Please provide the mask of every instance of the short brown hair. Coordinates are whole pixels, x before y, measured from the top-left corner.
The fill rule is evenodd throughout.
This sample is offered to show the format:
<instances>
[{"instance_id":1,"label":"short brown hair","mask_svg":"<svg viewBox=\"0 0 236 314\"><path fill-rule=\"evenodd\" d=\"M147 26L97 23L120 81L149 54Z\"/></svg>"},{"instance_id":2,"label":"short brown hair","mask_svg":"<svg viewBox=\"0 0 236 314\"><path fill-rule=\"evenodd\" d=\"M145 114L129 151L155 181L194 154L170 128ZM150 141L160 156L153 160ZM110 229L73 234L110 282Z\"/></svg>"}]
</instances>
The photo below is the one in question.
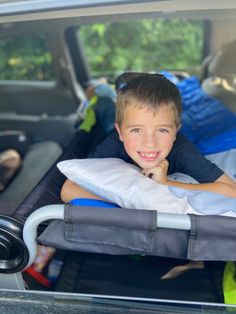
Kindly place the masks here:
<instances>
[{"instance_id":1,"label":"short brown hair","mask_svg":"<svg viewBox=\"0 0 236 314\"><path fill-rule=\"evenodd\" d=\"M174 110L176 119L176 126L179 127L181 123L182 103L180 94L176 85L169 80L162 74L151 74L145 73L131 72L129 73L123 73L116 81L117 98L116 103L116 122L119 126L123 122L125 109L131 104L137 104L138 107L142 107L147 106L157 111L159 107L165 105L169 106Z\"/></svg>"}]
</instances>

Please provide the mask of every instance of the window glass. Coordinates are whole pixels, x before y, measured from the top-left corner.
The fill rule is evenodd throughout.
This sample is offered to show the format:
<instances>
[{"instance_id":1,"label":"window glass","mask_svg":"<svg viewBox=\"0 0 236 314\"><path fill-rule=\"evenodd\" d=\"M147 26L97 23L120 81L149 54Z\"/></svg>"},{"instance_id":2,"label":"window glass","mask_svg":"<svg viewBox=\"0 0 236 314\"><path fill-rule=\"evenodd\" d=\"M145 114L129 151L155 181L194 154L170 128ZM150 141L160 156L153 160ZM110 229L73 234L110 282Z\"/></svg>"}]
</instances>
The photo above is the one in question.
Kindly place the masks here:
<instances>
[{"instance_id":1,"label":"window glass","mask_svg":"<svg viewBox=\"0 0 236 314\"><path fill-rule=\"evenodd\" d=\"M142 20L136 20L125 22L119 22L103 24L98 24L81 26L78 30L82 41L91 71L92 77L107 76L113 76L123 71L152 71L169 70L186 71L191 74L198 74L202 61L203 43L204 29L202 21L189 21L177 19L173 20L159 19L155 20L146 19Z\"/></svg>"},{"instance_id":2,"label":"window glass","mask_svg":"<svg viewBox=\"0 0 236 314\"><path fill-rule=\"evenodd\" d=\"M55 79L53 71L52 62L52 57L50 53L46 44L45 37L39 34L32 36L21 36L8 38L4 38L0 39L0 80L35 80L40 81L51 80Z\"/></svg>"}]
</instances>

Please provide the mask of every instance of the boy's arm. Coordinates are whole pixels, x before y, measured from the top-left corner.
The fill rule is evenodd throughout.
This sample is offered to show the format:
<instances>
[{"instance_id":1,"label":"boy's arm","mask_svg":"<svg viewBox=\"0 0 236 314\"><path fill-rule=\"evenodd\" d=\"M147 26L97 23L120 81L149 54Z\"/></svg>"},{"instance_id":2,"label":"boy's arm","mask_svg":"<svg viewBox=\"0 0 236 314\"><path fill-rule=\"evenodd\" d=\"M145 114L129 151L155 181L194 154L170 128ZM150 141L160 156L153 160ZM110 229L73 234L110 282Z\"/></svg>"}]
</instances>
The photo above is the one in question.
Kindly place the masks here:
<instances>
[{"instance_id":1,"label":"boy's arm","mask_svg":"<svg viewBox=\"0 0 236 314\"><path fill-rule=\"evenodd\" d=\"M64 203L71 201L72 199L79 198L86 198L102 200L100 197L86 190L68 179L67 179L63 185L61 191L61 198Z\"/></svg>"},{"instance_id":2,"label":"boy's arm","mask_svg":"<svg viewBox=\"0 0 236 314\"><path fill-rule=\"evenodd\" d=\"M161 184L166 184L164 185L172 186L189 190L199 190L217 193L220 194L230 197L236 198L236 182L231 179L230 177L225 174L221 176L214 182L207 183L191 184L173 181L168 180L167 174L168 168L168 162L167 160L163 160L158 167L157 167L143 171L144 172L142 173L149 177L151 173L152 175L152 179Z\"/></svg>"},{"instance_id":3,"label":"boy's arm","mask_svg":"<svg viewBox=\"0 0 236 314\"><path fill-rule=\"evenodd\" d=\"M229 177L225 174L223 174L219 179L214 182L209 183L191 184L167 180L166 185L171 186L173 186L189 190L199 190L217 193L220 194L230 197L236 198L236 182L235 182Z\"/></svg>"}]
</instances>

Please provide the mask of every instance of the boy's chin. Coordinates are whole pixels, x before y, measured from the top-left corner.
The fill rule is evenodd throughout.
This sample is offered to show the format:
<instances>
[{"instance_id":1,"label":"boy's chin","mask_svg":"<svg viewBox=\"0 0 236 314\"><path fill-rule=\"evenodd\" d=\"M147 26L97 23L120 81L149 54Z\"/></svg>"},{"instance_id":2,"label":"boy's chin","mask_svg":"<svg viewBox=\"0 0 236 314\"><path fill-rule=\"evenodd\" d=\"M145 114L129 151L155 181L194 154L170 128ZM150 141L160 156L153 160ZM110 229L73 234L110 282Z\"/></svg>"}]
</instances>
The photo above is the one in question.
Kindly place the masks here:
<instances>
[{"instance_id":1,"label":"boy's chin","mask_svg":"<svg viewBox=\"0 0 236 314\"><path fill-rule=\"evenodd\" d=\"M142 162L138 163L138 166L144 170L146 170L157 167L159 166L160 162L156 163L158 162L143 162L141 163Z\"/></svg>"}]
</instances>

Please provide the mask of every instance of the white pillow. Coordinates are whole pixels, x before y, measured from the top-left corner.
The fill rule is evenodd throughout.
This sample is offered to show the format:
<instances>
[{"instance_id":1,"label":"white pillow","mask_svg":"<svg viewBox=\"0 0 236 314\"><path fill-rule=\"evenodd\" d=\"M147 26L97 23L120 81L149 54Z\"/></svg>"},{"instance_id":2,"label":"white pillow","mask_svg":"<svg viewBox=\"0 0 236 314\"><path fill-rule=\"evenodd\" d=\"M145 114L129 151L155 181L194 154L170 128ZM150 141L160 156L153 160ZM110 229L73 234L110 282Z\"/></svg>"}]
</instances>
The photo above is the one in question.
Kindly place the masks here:
<instances>
[{"instance_id":1,"label":"white pillow","mask_svg":"<svg viewBox=\"0 0 236 314\"><path fill-rule=\"evenodd\" d=\"M188 203L186 197L180 198L173 195L168 188L169 187L157 183L151 179L141 174L140 169L135 166L116 158L106 158L102 159L76 159L59 162L57 165L59 169L67 178L99 196L109 201L117 204L123 208L142 209L157 210L160 212L183 213L196 213Z\"/></svg>"}]
</instances>

